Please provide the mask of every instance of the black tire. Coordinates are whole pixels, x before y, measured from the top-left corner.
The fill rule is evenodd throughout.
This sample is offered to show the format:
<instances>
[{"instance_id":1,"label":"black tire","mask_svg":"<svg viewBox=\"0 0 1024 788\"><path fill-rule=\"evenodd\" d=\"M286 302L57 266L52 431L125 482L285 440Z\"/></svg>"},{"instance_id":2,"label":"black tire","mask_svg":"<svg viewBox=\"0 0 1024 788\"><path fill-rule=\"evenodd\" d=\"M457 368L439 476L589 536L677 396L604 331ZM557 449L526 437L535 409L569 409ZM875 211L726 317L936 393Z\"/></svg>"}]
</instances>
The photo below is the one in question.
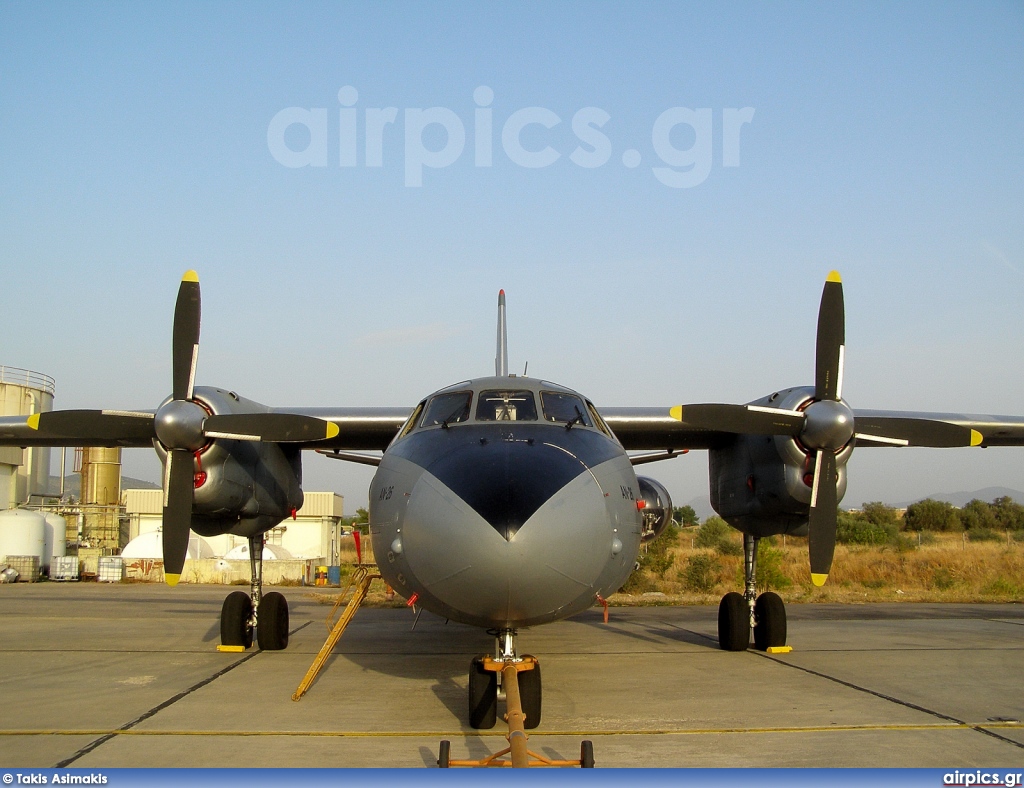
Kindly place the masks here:
<instances>
[{"instance_id":1,"label":"black tire","mask_svg":"<svg viewBox=\"0 0 1024 788\"><path fill-rule=\"evenodd\" d=\"M438 768L450 768L450 740L440 740L439 755L437 761Z\"/></svg>"},{"instance_id":2,"label":"black tire","mask_svg":"<svg viewBox=\"0 0 1024 788\"><path fill-rule=\"evenodd\" d=\"M581 743L581 749L580 764L581 768L594 768L595 766L593 744L591 740L583 740Z\"/></svg>"},{"instance_id":3,"label":"black tire","mask_svg":"<svg viewBox=\"0 0 1024 788\"><path fill-rule=\"evenodd\" d=\"M729 651L744 651L748 648L750 637L749 614L749 607L743 596L736 592L729 592L722 598L719 609L718 624L719 641L721 649Z\"/></svg>"},{"instance_id":4,"label":"black tire","mask_svg":"<svg viewBox=\"0 0 1024 788\"><path fill-rule=\"evenodd\" d=\"M783 600L773 592L765 592L758 597L755 602L755 618L754 637L755 649L765 651L770 647L786 646L787 626L785 606Z\"/></svg>"},{"instance_id":5,"label":"black tire","mask_svg":"<svg viewBox=\"0 0 1024 788\"><path fill-rule=\"evenodd\" d=\"M536 658L530 657L534 662L534 667L530 670L518 672L518 681L522 710L525 716L524 729L534 729L540 724L542 712L542 694L541 671L539 663Z\"/></svg>"},{"instance_id":6,"label":"black tire","mask_svg":"<svg viewBox=\"0 0 1024 788\"><path fill-rule=\"evenodd\" d=\"M287 602L284 596L277 592L270 592L262 597L257 613L257 640L260 648L267 651L278 650L283 650L288 646L289 632L289 616Z\"/></svg>"},{"instance_id":7,"label":"black tire","mask_svg":"<svg viewBox=\"0 0 1024 788\"><path fill-rule=\"evenodd\" d=\"M489 729L495 726L497 718L497 673L485 670L482 663L483 655L473 658L469 673L468 693L469 699L469 725L475 729Z\"/></svg>"},{"instance_id":8,"label":"black tire","mask_svg":"<svg viewBox=\"0 0 1024 788\"><path fill-rule=\"evenodd\" d=\"M220 623L221 644L227 646L242 646L247 649L251 647L253 642L253 632L250 622L252 607L251 598L247 593L240 591L234 591L225 598L222 608Z\"/></svg>"}]
</instances>

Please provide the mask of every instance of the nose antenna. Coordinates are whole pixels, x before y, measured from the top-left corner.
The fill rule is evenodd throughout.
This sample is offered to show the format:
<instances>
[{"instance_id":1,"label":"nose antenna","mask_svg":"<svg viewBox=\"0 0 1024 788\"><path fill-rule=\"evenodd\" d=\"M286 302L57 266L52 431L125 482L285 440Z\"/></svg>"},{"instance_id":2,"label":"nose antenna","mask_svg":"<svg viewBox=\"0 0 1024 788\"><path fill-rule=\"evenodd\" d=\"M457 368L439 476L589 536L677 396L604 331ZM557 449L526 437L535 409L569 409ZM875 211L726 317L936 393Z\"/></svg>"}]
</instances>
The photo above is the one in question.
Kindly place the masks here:
<instances>
[{"instance_id":1,"label":"nose antenna","mask_svg":"<svg viewBox=\"0 0 1024 788\"><path fill-rule=\"evenodd\" d=\"M503 377L508 375L507 327L506 326L506 303L504 290L499 290L498 303L497 346L495 364L496 376Z\"/></svg>"}]
</instances>

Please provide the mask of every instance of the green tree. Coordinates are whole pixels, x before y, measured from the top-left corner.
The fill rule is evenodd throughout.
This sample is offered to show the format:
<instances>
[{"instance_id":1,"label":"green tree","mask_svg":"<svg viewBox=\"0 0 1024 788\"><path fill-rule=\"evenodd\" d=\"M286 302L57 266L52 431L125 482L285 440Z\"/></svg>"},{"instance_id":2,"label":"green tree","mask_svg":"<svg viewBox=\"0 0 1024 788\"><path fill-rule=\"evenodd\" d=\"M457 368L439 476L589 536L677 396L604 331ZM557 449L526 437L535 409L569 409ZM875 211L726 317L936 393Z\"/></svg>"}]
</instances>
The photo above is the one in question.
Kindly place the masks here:
<instances>
[{"instance_id":1,"label":"green tree","mask_svg":"<svg viewBox=\"0 0 1024 788\"><path fill-rule=\"evenodd\" d=\"M995 498L991 505L992 510L1000 528L1010 531L1016 531L1024 529L1024 506L1015 502L1010 496Z\"/></svg>"},{"instance_id":2,"label":"green tree","mask_svg":"<svg viewBox=\"0 0 1024 788\"><path fill-rule=\"evenodd\" d=\"M674 508L674 518L681 526L695 526L699 524L699 519L691 506L687 505Z\"/></svg>"},{"instance_id":3,"label":"green tree","mask_svg":"<svg viewBox=\"0 0 1024 788\"><path fill-rule=\"evenodd\" d=\"M978 530L995 530L1000 527L993 508L989 504L974 498L964 506L959 515L965 529L969 531Z\"/></svg>"},{"instance_id":4,"label":"green tree","mask_svg":"<svg viewBox=\"0 0 1024 788\"><path fill-rule=\"evenodd\" d=\"M879 545L891 543L897 536L898 530L894 512L890 519L883 510L890 508L880 504L881 509L873 509L870 514L866 511L845 511L840 509L837 513L837 542L847 544Z\"/></svg>"},{"instance_id":5,"label":"green tree","mask_svg":"<svg viewBox=\"0 0 1024 788\"><path fill-rule=\"evenodd\" d=\"M927 499L909 505L904 518L905 529L915 531L957 531L963 528L957 509L947 502Z\"/></svg>"}]
</instances>

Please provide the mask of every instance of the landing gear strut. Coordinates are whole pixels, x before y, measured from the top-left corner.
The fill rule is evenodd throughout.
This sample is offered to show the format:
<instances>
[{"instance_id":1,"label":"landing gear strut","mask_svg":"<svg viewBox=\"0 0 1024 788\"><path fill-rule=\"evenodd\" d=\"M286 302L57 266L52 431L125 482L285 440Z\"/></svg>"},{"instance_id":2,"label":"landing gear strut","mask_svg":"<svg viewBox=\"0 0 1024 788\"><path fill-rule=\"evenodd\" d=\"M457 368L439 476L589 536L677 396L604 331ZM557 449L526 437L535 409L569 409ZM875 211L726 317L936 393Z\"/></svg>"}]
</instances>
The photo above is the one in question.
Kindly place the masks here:
<instances>
[{"instance_id":1,"label":"landing gear strut","mask_svg":"<svg viewBox=\"0 0 1024 788\"><path fill-rule=\"evenodd\" d=\"M787 634L785 606L781 598L773 592L766 592L758 596L756 592L756 563L759 538L749 534L744 534L744 571L745 587L743 595L733 592L726 594L720 602L718 624L720 648L730 651L742 651L748 648L752 629L755 648L759 650L785 646Z\"/></svg>"},{"instance_id":2,"label":"landing gear strut","mask_svg":"<svg viewBox=\"0 0 1024 788\"><path fill-rule=\"evenodd\" d=\"M283 595L277 592L262 593L262 556L265 536L259 534L249 537L251 579L249 595L239 591L231 592L223 603L221 617L221 644L229 650L247 649L253 645L253 632L261 650L283 650L288 644L289 619L287 602Z\"/></svg>"}]
</instances>

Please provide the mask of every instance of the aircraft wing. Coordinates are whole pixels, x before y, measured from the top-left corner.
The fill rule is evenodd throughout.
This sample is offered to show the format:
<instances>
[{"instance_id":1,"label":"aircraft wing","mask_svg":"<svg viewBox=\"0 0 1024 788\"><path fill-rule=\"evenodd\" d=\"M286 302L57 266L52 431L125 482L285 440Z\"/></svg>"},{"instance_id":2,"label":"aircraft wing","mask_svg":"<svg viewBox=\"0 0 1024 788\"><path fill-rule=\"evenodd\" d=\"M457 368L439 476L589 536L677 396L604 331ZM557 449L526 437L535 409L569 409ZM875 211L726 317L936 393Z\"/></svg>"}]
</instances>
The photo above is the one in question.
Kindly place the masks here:
<instances>
[{"instance_id":1,"label":"aircraft wing","mask_svg":"<svg viewBox=\"0 0 1024 788\"><path fill-rule=\"evenodd\" d=\"M600 409L601 415L627 450L655 450L711 449L724 444L735 434L799 434L802 416L785 411L746 405L701 404L676 407L613 407ZM944 447L969 446L1024 446L1024 417L987 415L874 410L854 410L853 414L857 446L872 447L916 446Z\"/></svg>"}]
</instances>

